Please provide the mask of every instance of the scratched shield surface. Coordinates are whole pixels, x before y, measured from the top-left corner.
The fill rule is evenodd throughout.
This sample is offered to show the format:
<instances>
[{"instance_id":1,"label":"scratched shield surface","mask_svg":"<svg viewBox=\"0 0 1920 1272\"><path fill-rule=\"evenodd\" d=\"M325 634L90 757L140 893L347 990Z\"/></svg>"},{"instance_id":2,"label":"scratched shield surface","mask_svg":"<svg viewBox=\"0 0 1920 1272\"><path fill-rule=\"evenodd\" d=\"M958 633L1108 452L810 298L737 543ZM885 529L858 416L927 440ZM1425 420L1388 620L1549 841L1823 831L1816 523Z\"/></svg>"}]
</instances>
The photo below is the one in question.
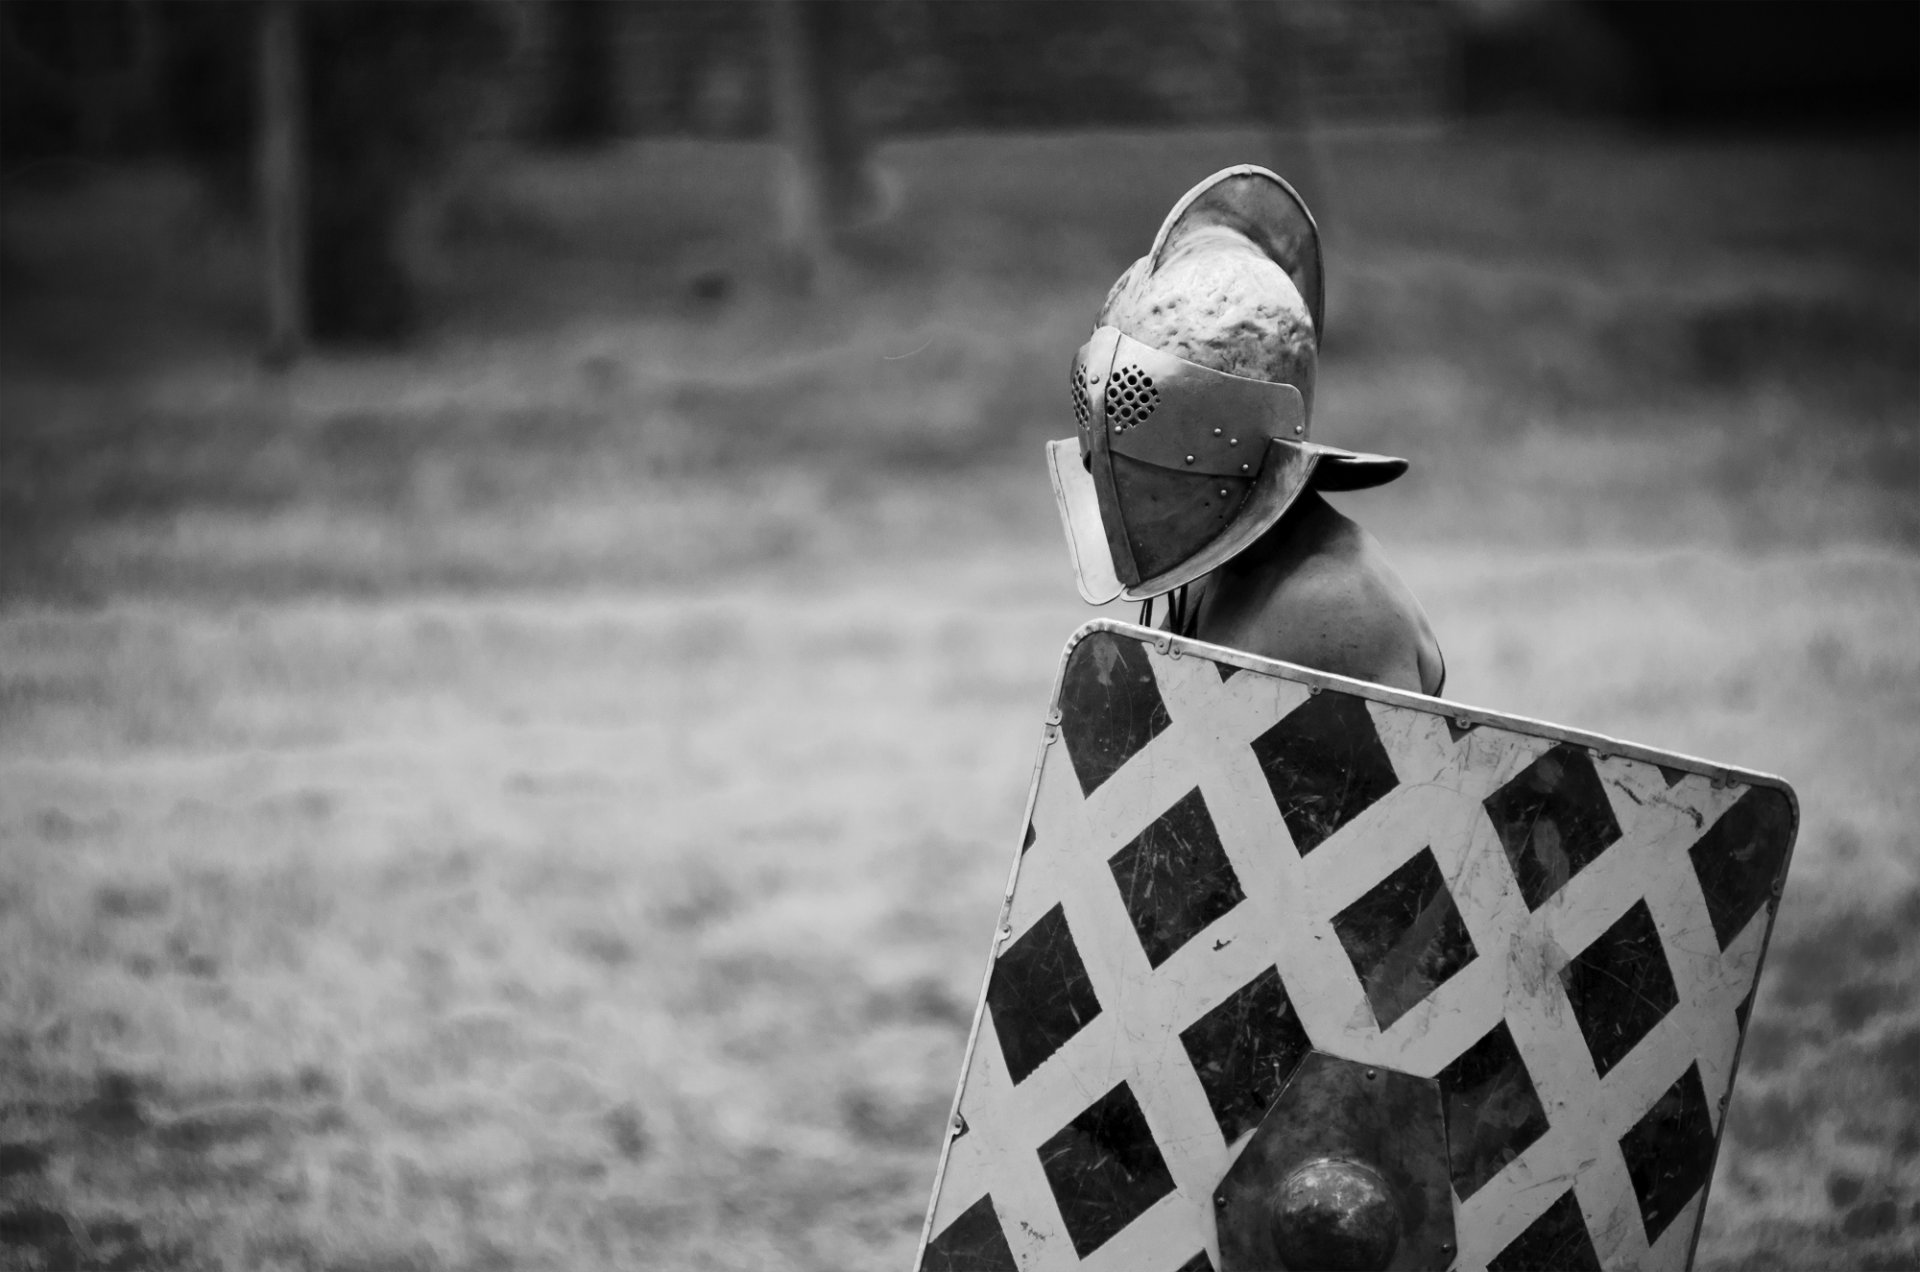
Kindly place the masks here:
<instances>
[{"instance_id":1,"label":"scratched shield surface","mask_svg":"<svg viewBox=\"0 0 1920 1272\"><path fill-rule=\"evenodd\" d=\"M1115 1269L1180 1272L1219 1268L1214 1191L1302 1058L1311 1050L1436 1080L1442 1092L1460 1269L1685 1268L1691 1261L1742 1037L1798 820L1793 792L1776 778L1292 667L1125 624L1093 622L1068 644L929 1211L919 1264L924 1269Z\"/></svg>"}]
</instances>

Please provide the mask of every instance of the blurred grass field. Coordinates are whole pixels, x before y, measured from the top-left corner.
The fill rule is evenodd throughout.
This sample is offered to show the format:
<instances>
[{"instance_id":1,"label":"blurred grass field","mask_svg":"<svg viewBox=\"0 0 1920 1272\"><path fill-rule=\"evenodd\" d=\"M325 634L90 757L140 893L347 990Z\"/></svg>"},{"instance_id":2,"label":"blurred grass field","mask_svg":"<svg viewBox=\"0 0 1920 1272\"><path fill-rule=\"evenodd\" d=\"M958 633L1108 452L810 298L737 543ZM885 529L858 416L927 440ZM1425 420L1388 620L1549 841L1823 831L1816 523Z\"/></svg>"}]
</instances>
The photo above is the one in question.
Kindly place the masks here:
<instances>
[{"instance_id":1,"label":"blurred grass field","mask_svg":"<svg viewBox=\"0 0 1920 1272\"><path fill-rule=\"evenodd\" d=\"M593 156L492 155L449 183L421 240L436 324L411 353L316 356L282 377L255 370L247 237L177 172L126 170L7 192L0 216L0 1259L40 1268L510 1269L887 1269L910 1260L1059 646L1081 619L1038 456L1064 428L1064 367L1106 288L1190 182L1227 162L1266 161L1303 178L1331 254L1319 437L1414 458L1408 479L1341 504L1377 532L1436 620L1456 698L1780 773L1797 785L1805 818L1706 1220L1702 1268L1920 1266L1920 800L1920 168L1911 139L1766 143L1465 131L1297 140L1230 132L923 139L884 150L894 214L859 233L823 297L801 302L764 284L770 153L755 146L652 142Z\"/></svg>"}]
</instances>

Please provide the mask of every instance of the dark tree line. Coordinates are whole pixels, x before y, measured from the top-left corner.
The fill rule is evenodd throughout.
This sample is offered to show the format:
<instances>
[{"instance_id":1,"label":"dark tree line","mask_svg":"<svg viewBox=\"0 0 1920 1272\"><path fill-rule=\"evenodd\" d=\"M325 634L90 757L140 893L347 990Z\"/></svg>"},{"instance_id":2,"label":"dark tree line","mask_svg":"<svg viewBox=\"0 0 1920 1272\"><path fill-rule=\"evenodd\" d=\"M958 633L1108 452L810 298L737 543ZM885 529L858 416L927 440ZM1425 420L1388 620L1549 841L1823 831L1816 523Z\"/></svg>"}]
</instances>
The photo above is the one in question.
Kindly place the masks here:
<instances>
[{"instance_id":1,"label":"dark tree line","mask_svg":"<svg viewBox=\"0 0 1920 1272\"><path fill-rule=\"evenodd\" d=\"M463 140L476 103L491 87L507 48L503 6L475 0L7 0L0 14L0 147L7 170L160 151L189 158L231 207L284 217L280 186L293 175L299 222L292 263L303 280L296 326L317 340L392 341L411 329L418 314L396 233L411 192Z\"/></svg>"},{"instance_id":2,"label":"dark tree line","mask_svg":"<svg viewBox=\"0 0 1920 1272\"><path fill-rule=\"evenodd\" d=\"M1667 121L1728 118L1728 111L1877 112L1912 126L1920 11L1910 3L1728 5L1675 0L1656 5L1594 0L1506 9L1429 0L638 0L0 0L0 165L9 183L78 160L161 153L188 158L231 205L263 218L278 353L301 339L394 341L417 322L415 295L398 244L399 223L419 185L471 135L481 114L505 115L520 138L579 147L646 132L780 137L790 154L779 206L768 212L799 284L816 273L840 229L869 212L875 189L864 158L875 135L952 128L1135 126L1239 120L1292 125L1407 110L1572 109Z\"/></svg>"}]
</instances>

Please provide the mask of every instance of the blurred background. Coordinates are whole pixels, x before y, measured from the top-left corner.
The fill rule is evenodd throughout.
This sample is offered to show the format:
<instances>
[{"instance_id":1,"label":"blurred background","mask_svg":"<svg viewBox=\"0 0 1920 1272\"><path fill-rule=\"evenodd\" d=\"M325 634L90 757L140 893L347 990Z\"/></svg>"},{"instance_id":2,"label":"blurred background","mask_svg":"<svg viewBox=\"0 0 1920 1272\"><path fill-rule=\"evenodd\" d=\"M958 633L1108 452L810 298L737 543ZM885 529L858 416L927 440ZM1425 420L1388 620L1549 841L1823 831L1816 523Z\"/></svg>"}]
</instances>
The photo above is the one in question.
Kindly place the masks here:
<instances>
[{"instance_id":1,"label":"blurred background","mask_svg":"<svg viewBox=\"0 0 1920 1272\"><path fill-rule=\"evenodd\" d=\"M1233 162L1267 163L1300 185L1321 220L1330 278L1317 436L1413 459L1407 479L1339 502L1378 535L1437 623L1456 698L1786 775L1805 818L1711 1197L1702 1268L1920 1266L1920 555L1920 10L1911 5L1294 1L708 3L0 0L0 1265L50 1269L885 1269L911 1261L1060 645L1081 620L1039 450L1071 429L1064 372L1106 290L1192 182Z\"/></svg>"}]
</instances>

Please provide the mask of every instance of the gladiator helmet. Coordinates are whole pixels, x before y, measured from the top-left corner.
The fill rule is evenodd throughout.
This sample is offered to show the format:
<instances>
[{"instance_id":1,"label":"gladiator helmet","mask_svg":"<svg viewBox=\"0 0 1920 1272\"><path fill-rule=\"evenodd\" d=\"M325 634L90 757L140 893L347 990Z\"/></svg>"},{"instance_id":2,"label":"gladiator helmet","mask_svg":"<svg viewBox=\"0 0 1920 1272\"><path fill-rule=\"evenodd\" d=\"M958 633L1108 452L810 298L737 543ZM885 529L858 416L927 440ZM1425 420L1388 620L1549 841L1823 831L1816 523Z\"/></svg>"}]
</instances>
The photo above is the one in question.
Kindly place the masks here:
<instances>
[{"instance_id":1,"label":"gladiator helmet","mask_svg":"<svg viewBox=\"0 0 1920 1272\"><path fill-rule=\"evenodd\" d=\"M1169 212L1150 249L1115 282L1097 318L1095 332L1074 356L1069 380L1079 435L1048 444L1049 467L1083 598L1092 604L1153 598L1195 581L1245 550L1274 525L1305 489L1350 490L1385 484L1407 470L1405 459L1355 452L1310 441L1317 352L1324 325L1323 276L1317 226L1300 196L1286 181L1265 168L1245 164L1221 171L1197 184Z\"/></svg>"}]
</instances>

